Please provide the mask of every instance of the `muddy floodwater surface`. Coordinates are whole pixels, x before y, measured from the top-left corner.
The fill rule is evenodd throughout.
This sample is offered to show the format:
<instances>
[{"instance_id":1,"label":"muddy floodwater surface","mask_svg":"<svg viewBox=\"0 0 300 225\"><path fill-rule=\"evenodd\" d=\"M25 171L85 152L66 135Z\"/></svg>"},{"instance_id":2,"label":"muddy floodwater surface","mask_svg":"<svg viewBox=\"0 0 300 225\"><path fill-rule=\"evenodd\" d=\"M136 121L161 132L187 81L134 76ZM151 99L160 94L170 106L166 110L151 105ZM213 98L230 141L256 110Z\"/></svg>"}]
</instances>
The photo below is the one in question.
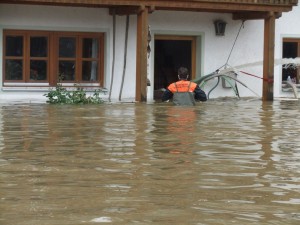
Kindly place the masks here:
<instances>
[{"instance_id":1,"label":"muddy floodwater surface","mask_svg":"<svg viewBox=\"0 0 300 225\"><path fill-rule=\"evenodd\" d=\"M167 225L296 225L300 224L300 101L274 101L222 99L208 101L193 107L178 107L167 104L133 103L71 106L67 105L27 104L0 104L0 225L76 225L95 224L146 225L150 224Z\"/></svg>"}]
</instances>

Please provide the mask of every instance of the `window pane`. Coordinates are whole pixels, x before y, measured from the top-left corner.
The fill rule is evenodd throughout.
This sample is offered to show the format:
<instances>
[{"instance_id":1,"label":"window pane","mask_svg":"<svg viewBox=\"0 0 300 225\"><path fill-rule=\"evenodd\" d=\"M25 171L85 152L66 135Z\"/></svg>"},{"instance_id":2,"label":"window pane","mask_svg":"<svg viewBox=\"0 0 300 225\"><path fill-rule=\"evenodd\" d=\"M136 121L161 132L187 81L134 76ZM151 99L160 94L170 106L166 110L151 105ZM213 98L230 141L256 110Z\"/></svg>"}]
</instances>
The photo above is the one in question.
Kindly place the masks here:
<instances>
[{"instance_id":1,"label":"window pane","mask_svg":"<svg viewBox=\"0 0 300 225\"><path fill-rule=\"evenodd\" d=\"M59 75L61 80L70 81L74 81L75 79L75 61L59 61Z\"/></svg>"},{"instance_id":2,"label":"window pane","mask_svg":"<svg viewBox=\"0 0 300 225\"><path fill-rule=\"evenodd\" d=\"M6 39L6 56L23 56L23 37L21 36L7 36Z\"/></svg>"},{"instance_id":3,"label":"window pane","mask_svg":"<svg viewBox=\"0 0 300 225\"><path fill-rule=\"evenodd\" d=\"M30 56L33 57L47 57L48 53L48 38L46 37L31 37L30 40Z\"/></svg>"},{"instance_id":4,"label":"window pane","mask_svg":"<svg viewBox=\"0 0 300 225\"><path fill-rule=\"evenodd\" d=\"M94 38L84 38L83 41L83 48L82 50L83 58L97 58L98 56L98 39Z\"/></svg>"},{"instance_id":5,"label":"window pane","mask_svg":"<svg viewBox=\"0 0 300 225\"><path fill-rule=\"evenodd\" d=\"M298 47L298 43L296 42L284 42L283 45L283 58L295 58L297 57Z\"/></svg>"},{"instance_id":6,"label":"window pane","mask_svg":"<svg viewBox=\"0 0 300 225\"><path fill-rule=\"evenodd\" d=\"M296 58L298 55L298 42L283 42L283 58ZM297 77L297 73L298 73L296 68L284 68L284 66L283 65L282 74L282 78L283 82L285 79L286 81L289 76L291 78L293 82L298 83L299 81L299 79Z\"/></svg>"},{"instance_id":7,"label":"window pane","mask_svg":"<svg viewBox=\"0 0 300 225\"><path fill-rule=\"evenodd\" d=\"M8 80L22 80L23 75L22 77L23 64L22 60L6 60L5 69L5 79Z\"/></svg>"},{"instance_id":8,"label":"window pane","mask_svg":"<svg viewBox=\"0 0 300 225\"><path fill-rule=\"evenodd\" d=\"M97 61L84 61L82 64L82 81L98 81L98 75L97 77L98 71L98 65Z\"/></svg>"},{"instance_id":9,"label":"window pane","mask_svg":"<svg viewBox=\"0 0 300 225\"><path fill-rule=\"evenodd\" d=\"M74 58L76 54L76 38L68 37L63 37L59 39L59 57Z\"/></svg>"},{"instance_id":10,"label":"window pane","mask_svg":"<svg viewBox=\"0 0 300 225\"><path fill-rule=\"evenodd\" d=\"M47 61L41 60L31 60L30 63L30 80L47 80Z\"/></svg>"}]
</instances>

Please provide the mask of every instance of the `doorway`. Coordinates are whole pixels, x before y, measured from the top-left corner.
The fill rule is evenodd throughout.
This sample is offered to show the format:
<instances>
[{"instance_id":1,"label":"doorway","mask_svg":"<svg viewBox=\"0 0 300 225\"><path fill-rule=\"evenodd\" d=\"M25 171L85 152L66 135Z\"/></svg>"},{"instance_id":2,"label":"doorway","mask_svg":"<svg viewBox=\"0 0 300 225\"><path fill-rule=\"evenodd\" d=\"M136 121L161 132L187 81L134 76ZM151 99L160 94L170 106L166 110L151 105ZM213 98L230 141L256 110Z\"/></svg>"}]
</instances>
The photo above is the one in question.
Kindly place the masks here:
<instances>
[{"instance_id":1,"label":"doorway","mask_svg":"<svg viewBox=\"0 0 300 225\"><path fill-rule=\"evenodd\" d=\"M180 36L160 35L156 35L155 38L154 53L155 51L154 62L154 100L160 99L163 92L162 88L167 88L169 84L178 80L177 72L178 68L182 66L188 68L190 73L190 77L192 80L195 76L195 52L196 38L192 36Z\"/></svg>"}]
</instances>

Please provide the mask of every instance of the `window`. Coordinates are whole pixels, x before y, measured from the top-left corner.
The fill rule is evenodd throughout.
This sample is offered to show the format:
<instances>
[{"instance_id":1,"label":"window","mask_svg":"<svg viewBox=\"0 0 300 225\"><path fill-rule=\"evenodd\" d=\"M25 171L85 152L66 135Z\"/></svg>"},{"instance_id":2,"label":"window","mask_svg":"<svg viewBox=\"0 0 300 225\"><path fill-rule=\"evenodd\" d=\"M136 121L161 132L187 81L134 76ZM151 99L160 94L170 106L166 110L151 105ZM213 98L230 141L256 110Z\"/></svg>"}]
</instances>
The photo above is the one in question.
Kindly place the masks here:
<instances>
[{"instance_id":1,"label":"window","mask_svg":"<svg viewBox=\"0 0 300 225\"><path fill-rule=\"evenodd\" d=\"M66 85L69 83L79 83L83 86L93 83L97 86L103 86L103 71L104 37L103 33L67 32L31 31L4 30L4 35L3 74L4 86L8 83L23 84L27 86L46 83L53 87L59 81Z\"/></svg>"},{"instance_id":2,"label":"window","mask_svg":"<svg viewBox=\"0 0 300 225\"><path fill-rule=\"evenodd\" d=\"M288 38L284 39L283 40L283 53L282 58L293 58L300 57L300 39ZM282 80L285 81L286 81L289 76L291 76L290 77L294 83L299 84L300 82L300 70L297 68L290 67L288 68L284 68L283 66L282 73Z\"/></svg>"}]
</instances>

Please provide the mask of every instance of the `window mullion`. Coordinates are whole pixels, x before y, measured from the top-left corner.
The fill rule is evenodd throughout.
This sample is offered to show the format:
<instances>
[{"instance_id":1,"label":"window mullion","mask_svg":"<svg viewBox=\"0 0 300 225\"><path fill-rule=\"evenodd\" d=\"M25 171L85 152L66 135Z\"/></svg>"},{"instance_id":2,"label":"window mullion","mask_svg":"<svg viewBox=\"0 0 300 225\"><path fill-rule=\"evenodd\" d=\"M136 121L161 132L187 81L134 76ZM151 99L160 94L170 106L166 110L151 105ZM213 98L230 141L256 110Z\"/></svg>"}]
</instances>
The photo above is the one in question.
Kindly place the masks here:
<instances>
[{"instance_id":1,"label":"window mullion","mask_svg":"<svg viewBox=\"0 0 300 225\"><path fill-rule=\"evenodd\" d=\"M77 43L76 60L76 81L74 82L81 82L81 80L82 80L80 76L81 74L82 68L81 70L82 64L82 41L83 39L78 34L77 39Z\"/></svg>"},{"instance_id":2,"label":"window mullion","mask_svg":"<svg viewBox=\"0 0 300 225\"><path fill-rule=\"evenodd\" d=\"M24 36L24 44L23 61L24 66L23 71L23 81L26 82L24 83L29 82L30 66L30 36L28 32L26 32L26 34Z\"/></svg>"},{"instance_id":3,"label":"window mullion","mask_svg":"<svg viewBox=\"0 0 300 225\"><path fill-rule=\"evenodd\" d=\"M99 65L99 71L98 73L100 86L104 86L104 73L103 75L104 67L104 48L103 50L104 44L104 37L102 34L100 40L100 45L98 49L99 53L98 61Z\"/></svg>"},{"instance_id":4,"label":"window mullion","mask_svg":"<svg viewBox=\"0 0 300 225\"><path fill-rule=\"evenodd\" d=\"M57 32L53 32L51 36L51 42L49 46L50 50L50 62L51 60L50 67L50 78L49 76L50 85L53 86L57 84L58 80L59 68L58 70L59 62L59 36L55 33Z\"/></svg>"}]
</instances>

